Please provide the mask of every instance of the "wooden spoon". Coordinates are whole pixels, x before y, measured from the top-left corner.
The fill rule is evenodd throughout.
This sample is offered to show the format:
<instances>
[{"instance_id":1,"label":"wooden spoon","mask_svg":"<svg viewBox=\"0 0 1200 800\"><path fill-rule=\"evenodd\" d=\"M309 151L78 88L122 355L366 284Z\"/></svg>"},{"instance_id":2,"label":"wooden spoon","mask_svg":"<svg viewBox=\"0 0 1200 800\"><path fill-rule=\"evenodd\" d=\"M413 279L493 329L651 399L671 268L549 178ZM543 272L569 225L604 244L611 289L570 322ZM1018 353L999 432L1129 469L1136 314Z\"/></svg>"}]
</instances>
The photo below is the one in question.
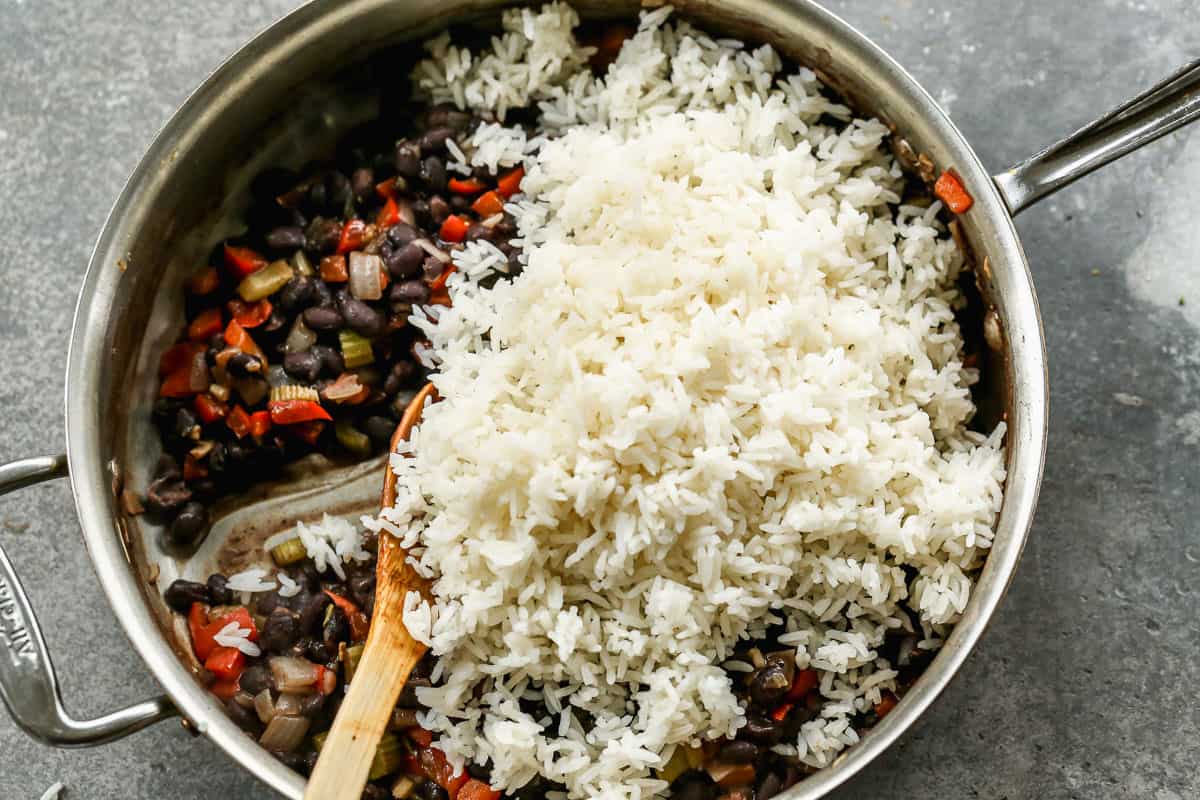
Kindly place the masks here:
<instances>
[{"instance_id":1,"label":"wooden spoon","mask_svg":"<svg viewBox=\"0 0 1200 800\"><path fill-rule=\"evenodd\" d=\"M427 652L426 646L412 638L402 621L404 601L409 591L427 592L427 582L419 576L406 560L406 552L392 534L381 530L378 541L377 586L372 622L361 659L307 785L305 800L359 800L366 783L371 764L396 702L412 670ZM391 453L410 435L412 429L421 416L425 401L436 393L433 384L426 384L409 404L391 440ZM393 505L396 498L396 477L389 465L386 470L381 503L384 508Z\"/></svg>"}]
</instances>

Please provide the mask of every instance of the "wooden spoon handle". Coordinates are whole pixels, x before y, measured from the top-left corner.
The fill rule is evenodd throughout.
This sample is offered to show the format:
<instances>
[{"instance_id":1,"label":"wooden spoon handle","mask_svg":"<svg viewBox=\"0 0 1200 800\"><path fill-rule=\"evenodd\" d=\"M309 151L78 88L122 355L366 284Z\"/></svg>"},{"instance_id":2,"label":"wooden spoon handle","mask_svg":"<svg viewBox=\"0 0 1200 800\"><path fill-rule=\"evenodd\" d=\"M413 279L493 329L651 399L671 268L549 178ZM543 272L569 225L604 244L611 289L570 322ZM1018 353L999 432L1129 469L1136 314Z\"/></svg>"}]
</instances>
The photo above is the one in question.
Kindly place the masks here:
<instances>
[{"instance_id":1,"label":"wooden spoon handle","mask_svg":"<svg viewBox=\"0 0 1200 800\"><path fill-rule=\"evenodd\" d=\"M305 795L306 800L360 800L378 744L385 730L398 697L412 670L428 649L412 638L402 623L404 597L408 587L380 584L374 612L375 619L388 620L390 624L372 625L362 658L322 750L322 755L309 779ZM380 537L381 561L385 556L382 549L388 547L397 551L390 560L402 562L405 556L394 537L386 534Z\"/></svg>"}]
</instances>

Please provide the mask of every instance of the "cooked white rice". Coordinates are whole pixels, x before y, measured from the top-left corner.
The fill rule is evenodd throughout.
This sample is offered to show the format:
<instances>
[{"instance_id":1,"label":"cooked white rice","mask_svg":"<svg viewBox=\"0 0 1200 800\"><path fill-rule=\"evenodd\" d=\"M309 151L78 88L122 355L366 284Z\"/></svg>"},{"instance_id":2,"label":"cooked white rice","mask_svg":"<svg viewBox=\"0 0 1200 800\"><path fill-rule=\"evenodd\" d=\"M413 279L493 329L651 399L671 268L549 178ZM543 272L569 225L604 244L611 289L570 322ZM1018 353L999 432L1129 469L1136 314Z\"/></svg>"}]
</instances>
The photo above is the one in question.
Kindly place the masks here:
<instances>
[{"instance_id":1,"label":"cooked white rice","mask_svg":"<svg viewBox=\"0 0 1200 800\"><path fill-rule=\"evenodd\" d=\"M850 720L895 686L895 671L876 651L888 630L912 628L901 600L922 616L921 647L935 648L965 607L1002 501L1002 427L986 437L967 431L975 371L963 367L954 282L964 262L930 208L897 206L905 177L883 144L888 130L826 97L811 71L783 74L775 52L712 39L658 10L648 13L604 79L593 78L570 31L579 22L569 6L509 11L490 52L470 53L439 37L414 75L427 98L496 112L536 102L551 140L530 142L499 125L484 126L459 143L468 163L502 166L523 157L525 196L512 204L528 265L515 279L481 289L478 279L504 262L481 244L458 252L449 290L454 306L413 319L426 334L441 402L427 408L404 456L393 457L400 499L372 525L400 534L419 570L434 578L432 603L411 595L404 623L440 656L435 685L417 694L432 710L423 718L453 762L491 761L493 786L515 790L537 774L566 785L569 797L639 798L666 790L653 774L679 744L732 735L745 722L725 670L736 644L782 622L799 666L819 669L824 708L785 749L818 768L857 739ZM534 719L517 704L521 698L543 702L552 718Z\"/></svg>"}]
</instances>

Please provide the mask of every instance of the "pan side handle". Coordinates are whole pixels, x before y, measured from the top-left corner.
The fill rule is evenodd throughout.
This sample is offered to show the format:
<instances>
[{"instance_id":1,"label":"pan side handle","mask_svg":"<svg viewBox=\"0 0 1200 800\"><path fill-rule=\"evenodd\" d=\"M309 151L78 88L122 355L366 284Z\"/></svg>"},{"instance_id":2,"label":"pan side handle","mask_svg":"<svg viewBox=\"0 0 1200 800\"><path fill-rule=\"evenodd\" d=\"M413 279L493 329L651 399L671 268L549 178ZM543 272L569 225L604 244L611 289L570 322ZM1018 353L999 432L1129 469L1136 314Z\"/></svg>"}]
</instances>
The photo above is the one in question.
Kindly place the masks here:
<instances>
[{"instance_id":1,"label":"pan side handle","mask_svg":"<svg viewBox=\"0 0 1200 800\"><path fill-rule=\"evenodd\" d=\"M64 709L55 671L35 613L8 557L0 546L0 698L19 727L39 741L59 747L79 747L100 744L123 737L177 713L169 698L160 697L90 720L76 720ZM67 457L61 455L26 459L0 465L0 495L48 480L67 476Z\"/></svg>"},{"instance_id":2,"label":"pan side handle","mask_svg":"<svg viewBox=\"0 0 1200 800\"><path fill-rule=\"evenodd\" d=\"M1167 134L1200 117L1200 59L1197 59L1150 89L1052 146L993 178L1011 214L1015 215L1027 207L1102 166Z\"/></svg>"}]
</instances>

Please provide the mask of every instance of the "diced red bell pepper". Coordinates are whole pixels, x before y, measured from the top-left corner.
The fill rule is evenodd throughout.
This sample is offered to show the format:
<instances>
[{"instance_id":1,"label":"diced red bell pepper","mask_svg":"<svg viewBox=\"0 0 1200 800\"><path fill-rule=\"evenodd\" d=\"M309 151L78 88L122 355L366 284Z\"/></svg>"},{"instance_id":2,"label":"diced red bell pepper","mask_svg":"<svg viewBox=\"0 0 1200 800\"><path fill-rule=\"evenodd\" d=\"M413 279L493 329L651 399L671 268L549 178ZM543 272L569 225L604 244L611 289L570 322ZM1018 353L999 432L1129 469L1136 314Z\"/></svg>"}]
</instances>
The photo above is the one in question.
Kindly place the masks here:
<instances>
[{"instance_id":1,"label":"diced red bell pepper","mask_svg":"<svg viewBox=\"0 0 1200 800\"><path fill-rule=\"evenodd\" d=\"M325 422L320 420L314 420L312 421L299 423L290 425L287 429L288 433L305 442L311 446L315 446L325 427Z\"/></svg>"},{"instance_id":2,"label":"diced red bell pepper","mask_svg":"<svg viewBox=\"0 0 1200 800\"><path fill-rule=\"evenodd\" d=\"M952 170L946 170L937 180L934 187L934 194L945 203L948 209L956 214L963 214L973 206L973 198L967 191L958 175Z\"/></svg>"},{"instance_id":3,"label":"diced red bell pepper","mask_svg":"<svg viewBox=\"0 0 1200 800\"><path fill-rule=\"evenodd\" d=\"M450 215L443 223L439 232L439 237L446 242L458 243L464 241L469 227L469 222L465 219L457 215Z\"/></svg>"},{"instance_id":4,"label":"diced red bell pepper","mask_svg":"<svg viewBox=\"0 0 1200 800\"><path fill-rule=\"evenodd\" d=\"M457 271L457 268L452 264L446 266L442 273L429 284L430 292L436 292L445 288L448 279L451 274Z\"/></svg>"},{"instance_id":5,"label":"diced red bell pepper","mask_svg":"<svg viewBox=\"0 0 1200 800\"><path fill-rule=\"evenodd\" d=\"M874 711L877 717L881 719L889 713L897 705L899 701L895 694L891 692L884 692L881 697L880 701L874 706Z\"/></svg>"},{"instance_id":6,"label":"diced red bell pepper","mask_svg":"<svg viewBox=\"0 0 1200 800\"><path fill-rule=\"evenodd\" d=\"M220 308L210 308L203 311L189 324L187 334L190 340L198 342L206 342L215 334L220 333L223 325L222 312Z\"/></svg>"},{"instance_id":7,"label":"diced red bell pepper","mask_svg":"<svg viewBox=\"0 0 1200 800\"><path fill-rule=\"evenodd\" d=\"M260 410L249 415L249 433L256 438L261 438L269 431L272 426L271 418L269 412L265 410Z\"/></svg>"},{"instance_id":8,"label":"diced red bell pepper","mask_svg":"<svg viewBox=\"0 0 1200 800\"><path fill-rule=\"evenodd\" d=\"M256 302L248 303L238 299L231 300L227 305L233 319L244 328L253 328L263 324L270 318L273 308L269 300L264 298Z\"/></svg>"},{"instance_id":9,"label":"diced red bell pepper","mask_svg":"<svg viewBox=\"0 0 1200 800\"><path fill-rule=\"evenodd\" d=\"M397 224L401 221L399 206L394 197L389 197L384 206L379 212L376 219L376 225L381 228L385 228L393 226Z\"/></svg>"},{"instance_id":10,"label":"diced red bell pepper","mask_svg":"<svg viewBox=\"0 0 1200 800\"><path fill-rule=\"evenodd\" d=\"M819 677L816 671L812 669L804 669L796 672L791 686L784 699L789 702L794 702L799 700L815 688L819 681Z\"/></svg>"},{"instance_id":11,"label":"diced red bell pepper","mask_svg":"<svg viewBox=\"0 0 1200 800\"><path fill-rule=\"evenodd\" d=\"M468 779L466 772L455 775L453 769L440 749L432 747L426 748L417 748L417 759L420 770L428 779L433 781L446 790L450 800L456 800L458 792Z\"/></svg>"},{"instance_id":12,"label":"diced red bell pepper","mask_svg":"<svg viewBox=\"0 0 1200 800\"><path fill-rule=\"evenodd\" d=\"M243 352L253 355L266 362L265 356L251 336L237 320L231 320L225 329L224 336L226 344L230 347L238 348Z\"/></svg>"},{"instance_id":13,"label":"diced red bell pepper","mask_svg":"<svg viewBox=\"0 0 1200 800\"><path fill-rule=\"evenodd\" d=\"M211 638L204 635L207 627L209 608L204 604L195 601L189 609L188 618L188 625L194 651L198 659L202 661L208 657L215 645Z\"/></svg>"},{"instance_id":14,"label":"diced red bell pepper","mask_svg":"<svg viewBox=\"0 0 1200 800\"><path fill-rule=\"evenodd\" d=\"M451 178L448 182L448 187L451 192L467 195L476 194L485 190L488 186L483 182L474 178L468 178L464 179L456 178Z\"/></svg>"},{"instance_id":15,"label":"diced red bell pepper","mask_svg":"<svg viewBox=\"0 0 1200 800\"><path fill-rule=\"evenodd\" d=\"M360 219L351 219L344 224L336 251L339 256L361 248L365 242L366 223Z\"/></svg>"},{"instance_id":16,"label":"diced red bell pepper","mask_svg":"<svg viewBox=\"0 0 1200 800\"><path fill-rule=\"evenodd\" d=\"M205 669L217 676L220 681L227 681L236 683L245 667L245 655L237 648L220 646L216 648L204 662Z\"/></svg>"},{"instance_id":17,"label":"diced red bell pepper","mask_svg":"<svg viewBox=\"0 0 1200 800\"><path fill-rule=\"evenodd\" d=\"M185 481L197 481L208 477L209 471L207 467L203 464L194 456L189 453L185 458L182 471L183 477Z\"/></svg>"},{"instance_id":18,"label":"diced red bell pepper","mask_svg":"<svg viewBox=\"0 0 1200 800\"><path fill-rule=\"evenodd\" d=\"M239 440L250 433L250 416L241 405L235 405L226 418L226 424Z\"/></svg>"},{"instance_id":19,"label":"diced red bell pepper","mask_svg":"<svg viewBox=\"0 0 1200 800\"><path fill-rule=\"evenodd\" d=\"M519 166L499 177L497 184L497 190L504 198L508 199L520 192L520 185L525 173L524 168Z\"/></svg>"},{"instance_id":20,"label":"diced red bell pepper","mask_svg":"<svg viewBox=\"0 0 1200 800\"><path fill-rule=\"evenodd\" d=\"M209 686L209 691L222 700L227 701L233 698L239 692L239 686L237 680L224 680L216 682Z\"/></svg>"},{"instance_id":21,"label":"diced red bell pepper","mask_svg":"<svg viewBox=\"0 0 1200 800\"><path fill-rule=\"evenodd\" d=\"M394 177L381 182L376 185L375 190L379 197L386 200L395 198L397 194L396 187L396 178Z\"/></svg>"},{"instance_id":22,"label":"diced red bell pepper","mask_svg":"<svg viewBox=\"0 0 1200 800\"><path fill-rule=\"evenodd\" d=\"M181 398L197 394L199 390L192 388L191 373L191 365L189 364L175 370L164 379L160 387L159 394L164 397Z\"/></svg>"},{"instance_id":23,"label":"diced red bell pepper","mask_svg":"<svg viewBox=\"0 0 1200 800\"><path fill-rule=\"evenodd\" d=\"M198 272L189 279L188 284L188 289L192 294L201 296L209 294L217 289L220 283L220 278L219 274L215 268L210 266Z\"/></svg>"},{"instance_id":24,"label":"diced red bell pepper","mask_svg":"<svg viewBox=\"0 0 1200 800\"><path fill-rule=\"evenodd\" d=\"M772 719L778 722L782 722L787 716L793 708L793 704L789 702L788 703L784 703L774 709L771 713Z\"/></svg>"},{"instance_id":25,"label":"diced red bell pepper","mask_svg":"<svg viewBox=\"0 0 1200 800\"><path fill-rule=\"evenodd\" d=\"M209 424L225 417L228 412L228 406L207 393L197 395L193 402L194 409L204 424Z\"/></svg>"},{"instance_id":26,"label":"diced red bell pepper","mask_svg":"<svg viewBox=\"0 0 1200 800\"><path fill-rule=\"evenodd\" d=\"M429 731L419 726L412 726L405 729L406 735L416 744L422 747L430 747L433 740L433 734Z\"/></svg>"},{"instance_id":27,"label":"diced red bell pepper","mask_svg":"<svg viewBox=\"0 0 1200 800\"><path fill-rule=\"evenodd\" d=\"M471 206L472 210L479 215L484 218L490 217L503 211L503 198L495 191L489 191L480 196Z\"/></svg>"},{"instance_id":28,"label":"diced red bell pepper","mask_svg":"<svg viewBox=\"0 0 1200 800\"><path fill-rule=\"evenodd\" d=\"M348 273L346 256L342 255L331 255L323 258L319 266L319 272L322 279L328 283L334 283L347 282L349 277Z\"/></svg>"},{"instance_id":29,"label":"diced red bell pepper","mask_svg":"<svg viewBox=\"0 0 1200 800\"><path fill-rule=\"evenodd\" d=\"M267 266L267 260L255 251L249 248L229 245L227 243L224 247L224 259L227 269L239 280Z\"/></svg>"},{"instance_id":30,"label":"diced red bell pepper","mask_svg":"<svg viewBox=\"0 0 1200 800\"><path fill-rule=\"evenodd\" d=\"M331 416L319 403L307 400L281 400L268 402L268 409L273 423L279 425L287 425L317 420L332 420Z\"/></svg>"},{"instance_id":31,"label":"diced red bell pepper","mask_svg":"<svg viewBox=\"0 0 1200 800\"><path fill-rule=\"evenodd\" d=\"M351 601L328 590L323 591L346 616L349 622L351 630L351 637L353 641L362 641L366 639L370 623L365 614Z\"/></svg>"},{"instance_id":32,"label":"diced red bell pepper","mask_svg":"<svg viewBox=\"0 0 1200 800\"><path fill-rule=\"evenodd\" d=\"M493 790L488 784L473 778L465 782L459 790L457 794L456 800L498 800L501 796L501 792Z\"/></svg>"},{"instance_id":33,"label":"diced red bell pepper","mask_svg":"<svg viewBox=\"0 0 1200 800\"><path fill-rule=\"evenodd\" d=\"M450 307L452 303L447 290L443 288L432 292L428 301L428 304Z\"/></svg>"},{"instance_id":34,"label":"diced red bell pepper","mask_svg":"<svg viewBox=\"0 0 1200 800\"><path fill-rule=\"evenodd\" d=\"M196 354L205 350L206 344L188 341L175 344L160 356L159 371L160 376L169 374L191 365Z\"/></svg>"}]
</instances>

